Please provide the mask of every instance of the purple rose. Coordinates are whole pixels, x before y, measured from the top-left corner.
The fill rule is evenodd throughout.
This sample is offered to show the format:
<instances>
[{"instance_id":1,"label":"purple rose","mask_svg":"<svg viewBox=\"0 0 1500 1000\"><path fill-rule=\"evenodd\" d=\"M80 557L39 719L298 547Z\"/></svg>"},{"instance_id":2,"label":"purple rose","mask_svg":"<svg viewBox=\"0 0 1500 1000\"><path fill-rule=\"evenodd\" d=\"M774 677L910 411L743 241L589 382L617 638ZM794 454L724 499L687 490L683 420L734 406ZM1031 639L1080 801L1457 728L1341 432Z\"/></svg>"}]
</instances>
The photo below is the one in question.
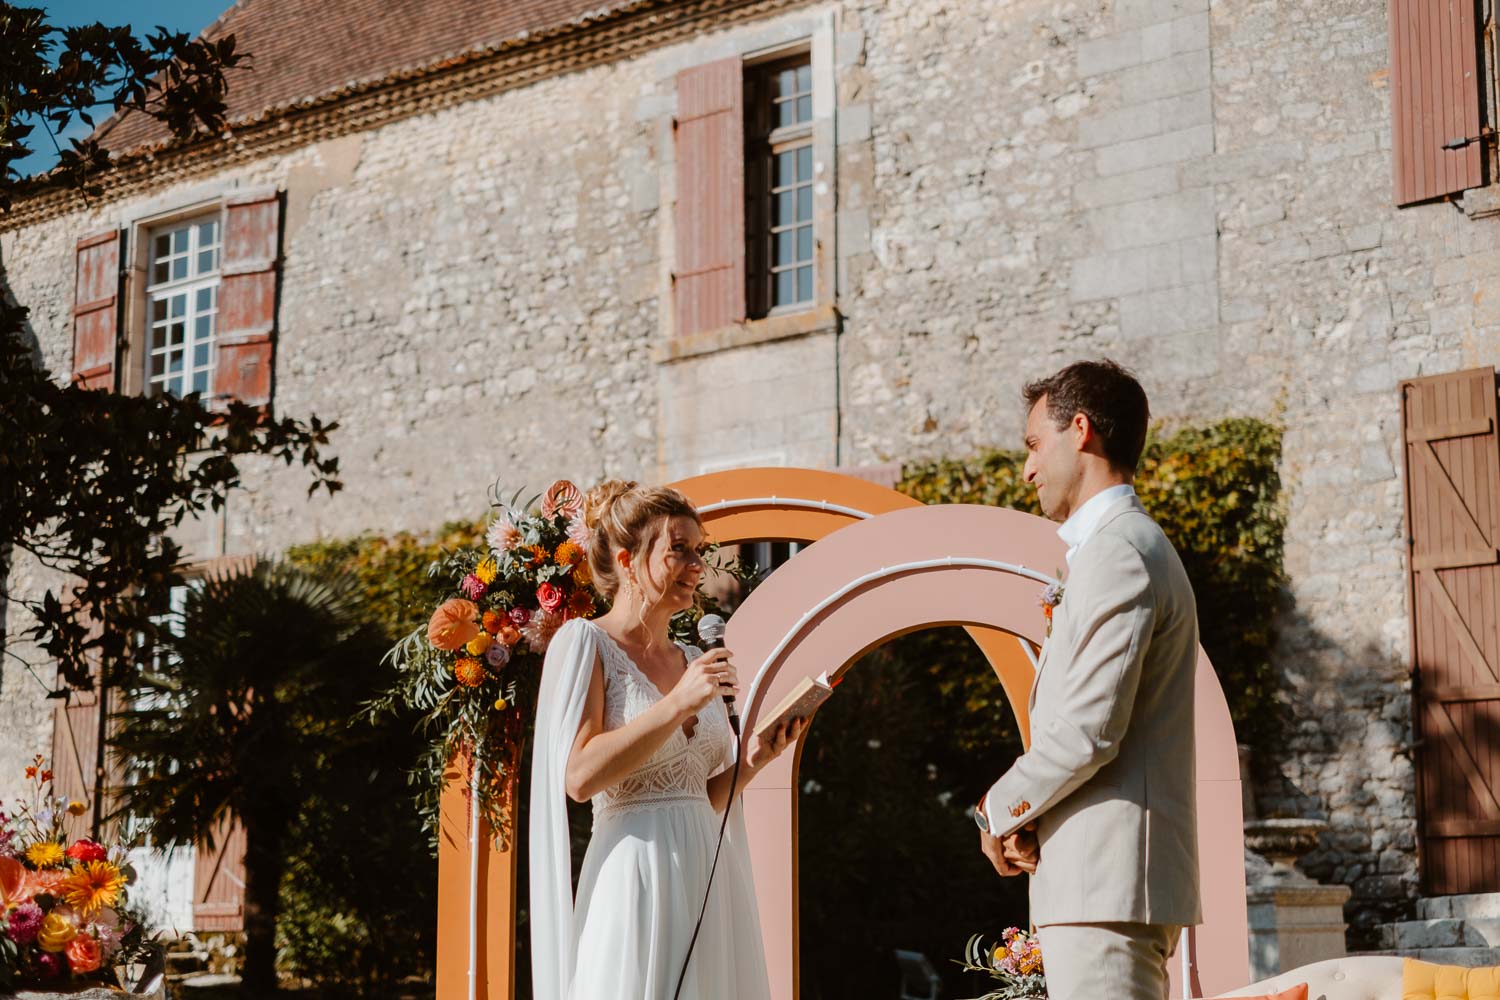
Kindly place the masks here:
<instances>
[{"instance_id":1,"label":"purple rose","mask_svg":"<svg viewBox=\"0 0 1500 1000\"><path fill-rule=\"evenodd\" d=\"M508 616L513 625L519 628L527 624L530 620L531 614L528 609L521 607L514 607L508 612Z\"/></svg>"},{"instance_id":2,"label":"purple rose","mask_svg":"<svg viewBox=\"0 0 1500 1000\"><path fill-rule=\"evenodd\" d=\"M503 667L511 657L511 649L504 644L498 641L491 644L485 652L485 660L489 667L496 669Z\"/></svg>"},{"instance_id":3,"label":"purple rose","mask_svg":"<svg viewBox=\"0 0 1500 1000\"><path fill-rule=\"evenodd\" d=\"M45 917L39 905L33 902L26 902L11 911L8 917L10 938L18 944L28 944L35 940Z\"/></svg>"}]
</instances>

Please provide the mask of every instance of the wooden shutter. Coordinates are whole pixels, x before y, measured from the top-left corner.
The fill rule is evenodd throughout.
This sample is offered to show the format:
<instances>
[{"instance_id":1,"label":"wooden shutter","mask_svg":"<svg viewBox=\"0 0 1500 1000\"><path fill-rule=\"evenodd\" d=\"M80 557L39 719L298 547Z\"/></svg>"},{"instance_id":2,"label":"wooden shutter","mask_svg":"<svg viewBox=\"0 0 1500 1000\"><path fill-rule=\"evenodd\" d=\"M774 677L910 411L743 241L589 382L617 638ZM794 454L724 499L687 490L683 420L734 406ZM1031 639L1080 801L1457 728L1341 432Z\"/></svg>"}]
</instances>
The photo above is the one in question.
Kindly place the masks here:
<instances>
[{"instance_id":1,"label":"wooden shutter","mask_svg":"<svg viewBox=\"0 0 1500 1000\"><path fill-rule=\"evenodd\" d=\"M99 803L95 801L96 777L99 764L99 740L101 720L100 691L97 686L91 690L70 689L54 710L54 724L50 766L53 772L53 794L67 801L84 802L87 811L80 817L69 816L65 821L65 828L70 839L91 836Z\"/></svg>"},{"instance_id":2,"label":"wooden shutter","mask_svg":"<svg viewBox=\"0 0 1500 1000\"><path fill-rule=\"evenodd\" d=\"M678 115L675 123L677 172L674 291L676 333L687 335L741 322L746 317L743 73L741 60L734 57L682 71L677 76Z\"/></svg>"},{"instance_id":3,"label":"wooden shutter","mask_svg":"<svg viewBox=\"0 0 1500 1000\"><path fill-rule=\"evenodd\" d=\"M277 298L281 204L275 191L242 194L226 201L215 343L217 352L213 393L219 400L236 399L252 405L269 406L272 396L272 367Z\"/></svg>"},{"instance_id":4,"label":"wooden shutter","mask_svg":"<svg viewBox=\"0 0 1500 1000\"><path fill-rule=\"evenodd\" d=\"M1452 194L1483 184L1483 158L1480 125L1475 0L1389 0L1389 38L1395 201L1404 205ZM1443 147L1456 141L1466 141L1449 150Z\"/></svg>"},{"instance_id":5,"label":"wooden shutter","mask_svg":"<svg viewBox=\"0 0 1500 1000\"><path fill-rule=\"evenodd\" d=\"M196 844L193 907L193 929L197 931L242 931L244 927L245 849L246 843L244 829L233 817L225 816L217 824L211 848L204 843Z\"/></svg>"},{"instance_id":6,"label":"wooden shutter","mask_svg":"<svg viewBox=\"0 0 1500 1000\"><path fill-rule=\"evenodd\" d=\"M76 250L75 294L72 381L83 388L113 390L117 386L115 378L119 311L121 233L115 229L79 240Z\"/></svg>"},{"instance_id":7,"label":"wooden shutter","mask_svg":"<svg viewBox=\"0 0 1500 1000\"><path fill-rule=\"evenodd\" d=\"M1500 743L1500 623L1500 439L1497 435L1497 382L1493 369L1478 369L1402 383L1412 643L1414 662L1414 724L1419 737L1417 764L1423 879L1427 894L1500 892Z\"/></svg>"}]
</instances>

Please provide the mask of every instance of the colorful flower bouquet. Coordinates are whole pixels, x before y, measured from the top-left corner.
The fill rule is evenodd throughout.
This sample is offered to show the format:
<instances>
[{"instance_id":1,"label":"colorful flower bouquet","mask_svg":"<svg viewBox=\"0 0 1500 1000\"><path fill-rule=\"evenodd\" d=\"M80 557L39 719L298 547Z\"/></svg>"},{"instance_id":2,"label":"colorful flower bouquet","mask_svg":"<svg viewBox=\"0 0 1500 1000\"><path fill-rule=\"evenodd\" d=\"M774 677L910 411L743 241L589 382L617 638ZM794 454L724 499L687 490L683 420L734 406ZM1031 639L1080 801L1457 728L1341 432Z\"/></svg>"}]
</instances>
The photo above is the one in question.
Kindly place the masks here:
<instances>
[{"instance_id":1,"label":"colorful flower bouquet","mask_svg":"<svg viewBox=\"0 0 1500 1000\"><path fill-rule=\"evenodd\" d=\"M997 988L973 1000L1045 1000L1047 993L1040 945L1036 935L1011 926L1003 932L1000 943L991 948L984 944L980 935L972 936L966 947L965 959L958 963L967 971L985 973L1000 984Z\"/></svg>"},{"instance_id":2,"label":"colorful flower bouquet","mask_svg":"<svg viewBox=\"0 0 1500 1000\"><path fill-rule=\"evenodd\" d=\"M560 479L539 496L519 504L520 492L505 502L495 490L494 514L482 543L447 552L428 567L433 611L427 625L412 632L393 647L386 658L398 675L391 691L368 707L371 713L406 710L418 713L423 730L431 737L425 754L412 775L412 783L421 788L421 809L435 838L442 780L456 778L464 762L472 762L471 779L483 819L499 838L509 829L508 816L524 744L531 730L543 656L554 634L569 618L593 618L608 606L594 591L587 554L591 534L584 521L584 495L573 483ZM724 611L701 587L696 607L673 618L672 638L692 643L696 622L704 611ZM748 566L732 561L709 569L734 575L748 589L755 582Z\"/></svg>"},{"instance_id":3,"label":"colorful flower bouquet","mask_svg":"<svg viewBox=\"0 0 1500 1000\"><path fill-rule=\"evenodd\" d=\"M51 795L52 774L39 755L24 771L32 787L31 802L21 800L0 810L0 994L25 985L52 985L113 979L112 967L130 961L144 949L145 928L141 919L127 904L127 887L134 879L134 872L125 862L127 847L121 843L107 846L86 838L70 841L64 830L67 816L80 816L87 811L83 802L67 802Z\"/></svg>"},{"instance_id":4,"label":"colorful flower bouquet","mask_svg":"<svg viewBox=\"0 0 1500 1000\"><path fill-rule=\"evenodd\" d=\"M420 712L425 729L434 737L421 770L437 774L462 757L474 762L480 810L496 832L505 829L507 777L517 768L530 714L517 711L518 706L534 704L543 656L553 635L567 620L597 613L586 552L589 536L583 517L584 496L574 484L560 479L541 496L526 503L498 502L482 546L451 551L429 566L428 577L439 585L438 604L427 626L408 635L386 657L399 673L396 687L372 708L378 711L399 706ZM425 810L435 819L436 799L432 799Z\"/></svg>"}]
</instances>

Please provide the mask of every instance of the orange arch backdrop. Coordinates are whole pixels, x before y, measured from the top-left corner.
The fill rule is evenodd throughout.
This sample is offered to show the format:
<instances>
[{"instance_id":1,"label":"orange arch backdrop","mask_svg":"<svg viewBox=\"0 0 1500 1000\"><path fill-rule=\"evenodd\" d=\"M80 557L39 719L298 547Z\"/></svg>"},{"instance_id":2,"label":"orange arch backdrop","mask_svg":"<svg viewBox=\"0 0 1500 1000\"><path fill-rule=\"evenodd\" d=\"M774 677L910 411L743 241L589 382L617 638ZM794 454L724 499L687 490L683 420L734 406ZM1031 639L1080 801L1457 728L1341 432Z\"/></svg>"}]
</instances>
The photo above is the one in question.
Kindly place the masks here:
<instances>
[{"instance_id":1,"label":"orange arch backdrop","mask_svg":"<svg viewBox=\"0 0 1500 1000\"><path fill-rule=\"evenodd\" d=\"M752 732L757 712L777 702L800 677L841 672L870 648L907 631L944 624L965 625L997 673L1026 739L1034 651L1043 637L1037 600L1046 575L1062 564L1064 548L1047 521L1019 512L975 506L927 507L891 489L854 477L814 470L771 468L720 472L674 483L701 509L709 536L726 544L764 538L821 543L796 557L796 572L778 572L759 587L731 621L728 639L746 676L755 670L745 707L745 732ZM514 993L517 831L505 831L504 851L491 846L490 830L481 830L479 858L470 856L462 766L453 767L445 790L439 856L438 999L510 1000ZM1197 692L1198 770L1205 923L1197 939L1198 995L1231 989L1248 981L1241 802L1233 729L1216 675L1200 652ZM745 808L774 996L779 1000L797 997L796 758L788 754L756 779L745 792ZM477 949L469 951L471 904L477 913ZM865 576L871 578L835 601L829 598ZM471 899L470 880L477 874L478 896ZM1003 767L1005 762L976 762L976 767Z\"/></svg>"}]
</instances>

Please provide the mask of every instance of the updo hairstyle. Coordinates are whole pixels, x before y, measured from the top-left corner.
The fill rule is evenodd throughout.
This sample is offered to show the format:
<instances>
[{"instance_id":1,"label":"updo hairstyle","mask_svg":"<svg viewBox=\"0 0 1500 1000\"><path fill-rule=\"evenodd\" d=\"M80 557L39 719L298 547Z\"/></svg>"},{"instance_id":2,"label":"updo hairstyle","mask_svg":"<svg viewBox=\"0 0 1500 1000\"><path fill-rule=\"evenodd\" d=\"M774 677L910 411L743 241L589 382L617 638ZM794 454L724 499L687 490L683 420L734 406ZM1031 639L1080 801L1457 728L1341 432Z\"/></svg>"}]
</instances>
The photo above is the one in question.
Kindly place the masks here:
<instances>
[{"instance_id":1,"label":"updo hairstyle","mask_svg":"<svg viewBox=\"0 0 1500 1000\"><path fill-rule=\"evenodd\" d=\"M634 481L608 480L590 490L585 499L585 524L591 533L589 560L595 590L612 602L620 586L613 553L621 548L630 551L633 561L638 562L649 552L668 519L675 516L689 517L701 525L699 514L685 496L675 489L662 486L641 486Z\"/></svg>"}]
</instances>

